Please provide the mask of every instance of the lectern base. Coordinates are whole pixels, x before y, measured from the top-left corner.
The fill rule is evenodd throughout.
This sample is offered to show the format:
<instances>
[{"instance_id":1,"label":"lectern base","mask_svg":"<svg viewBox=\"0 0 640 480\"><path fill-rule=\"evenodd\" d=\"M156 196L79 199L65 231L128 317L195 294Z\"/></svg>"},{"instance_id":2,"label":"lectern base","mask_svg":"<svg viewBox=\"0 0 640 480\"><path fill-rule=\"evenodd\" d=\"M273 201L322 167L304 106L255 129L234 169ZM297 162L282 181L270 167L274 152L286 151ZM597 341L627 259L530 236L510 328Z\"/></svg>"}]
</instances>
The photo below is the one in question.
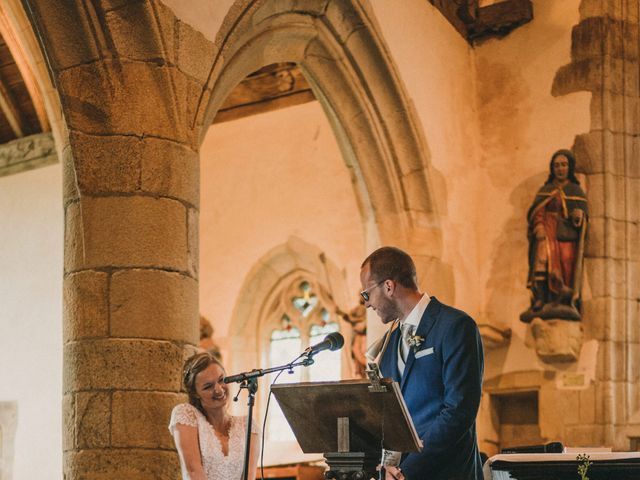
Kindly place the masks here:
<instances>
[{"instance_id":1,"label":"lectern base","mask_svg":"<svg viewBox=\"0 0 640 480\"><path fill-rule=\"evenodd\" d=\"M325 474L326 480L368 480L372 478L377 478L377 473L376 468L379 463L380 458L376 455L366 454L362 452L337 452L333 453L325 453L324 456L329 467Z\"/></svg>"}]
</instances>

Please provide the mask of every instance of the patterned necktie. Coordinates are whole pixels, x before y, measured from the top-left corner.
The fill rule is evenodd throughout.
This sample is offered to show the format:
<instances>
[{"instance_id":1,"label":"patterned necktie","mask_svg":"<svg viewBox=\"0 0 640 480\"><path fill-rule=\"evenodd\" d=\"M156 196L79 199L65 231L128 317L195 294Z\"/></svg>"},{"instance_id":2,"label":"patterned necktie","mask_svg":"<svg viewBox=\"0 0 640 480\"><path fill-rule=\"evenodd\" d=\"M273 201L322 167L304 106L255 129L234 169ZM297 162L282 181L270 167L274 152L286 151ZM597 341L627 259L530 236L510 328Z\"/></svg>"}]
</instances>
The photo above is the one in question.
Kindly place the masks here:
<instances>
[{"instance_id":1,"label":"patterned necktie","mask_svg":"<svg viewBox=\"0 0 640 480\"><path fill-rule=\"evenodd\" d=\"M403 324L401 327L401 346L400 350L402 361L406 363L410 346L409 340L413 335L414 330L414 326L409 324Z\"/></svg>"}]
</instances>

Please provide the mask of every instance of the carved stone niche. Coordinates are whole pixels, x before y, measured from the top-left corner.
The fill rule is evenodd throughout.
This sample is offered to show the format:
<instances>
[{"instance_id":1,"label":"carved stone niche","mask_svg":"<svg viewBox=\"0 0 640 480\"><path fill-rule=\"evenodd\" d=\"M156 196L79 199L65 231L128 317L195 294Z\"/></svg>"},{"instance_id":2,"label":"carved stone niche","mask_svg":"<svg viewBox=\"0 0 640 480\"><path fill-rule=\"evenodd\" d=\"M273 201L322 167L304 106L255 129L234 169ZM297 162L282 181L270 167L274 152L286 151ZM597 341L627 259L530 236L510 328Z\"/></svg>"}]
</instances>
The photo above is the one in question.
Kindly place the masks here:
<instances>
[{"instance_id":1,"label":"carved stone niche","mask_svg":"<svg viewBox=\"0 0 640 480\"><path fill-rule=\"evenodd\" d=\"M539 357L546 363L563 363L574 362L578 360L582 344L583 336L583 328L581 322L562 320L558 319L544 320L537 318L531 322L530 326L536 352Z\"/></svg>"},{"instance_id":2,"label":"carved stone niche","mask_svg":"<svg viewBox=\"0 0 640 480\"><path fill-rule=\"evenodd\" d=\"M509 328L499 328L490 324L480 323L478 326L485 349L497 349L508 345L512 335L512 330Z\"/></svg>"},{"instance_id":3,"label":"carved stone niche","mask_svg":"<svg viewBox=\"0 0 640 480\"><path fill-rule=\"evenodd\" d=\"M58 159L52 134L50 133L41 133L25 137L0 145L0 177L25 171L57 163Z\"/></svg>"}]
</instances>

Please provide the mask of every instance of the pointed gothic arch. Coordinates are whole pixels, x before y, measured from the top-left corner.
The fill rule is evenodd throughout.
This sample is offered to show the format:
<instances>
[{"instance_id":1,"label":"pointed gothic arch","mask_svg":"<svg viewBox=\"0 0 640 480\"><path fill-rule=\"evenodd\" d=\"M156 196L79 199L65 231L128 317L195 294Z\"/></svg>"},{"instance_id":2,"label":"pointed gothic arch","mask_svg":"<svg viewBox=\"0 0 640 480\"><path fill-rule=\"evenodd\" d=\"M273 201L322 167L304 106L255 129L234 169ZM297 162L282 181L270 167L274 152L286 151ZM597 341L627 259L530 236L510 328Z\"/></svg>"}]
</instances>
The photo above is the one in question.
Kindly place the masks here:
<instances>
[{"instance_id":1,"label":"pointed gothic arch","mask_svg":"<svg viewBox=\"0 0 640 480\"><path fill-rule=\"evenodd\" d=\"M292 236L287 242L272 249L262 256L246 276L233 310L228 336L231 343L229 350L234 353L225 361L229 371L237 371L261 364L263 352L258 342L265 339L267 334L263 331L266 324L271 322L268 309L275 303L282 290L288 288L294 280L310 280L322 304L327 308L334 309L337 304L343 308L350 304L344 277L337 266L318 247ZM349 348L344 349L344 357L348 358ZM248 342L247 338L252 338L255 342Z\"/></svg>"},{"instance_id":2,"label":"pointed gothic arch","mask_svg":"<svg viewBox=\"0 0 640 480\"><path fill-rule=\"evenodd\" d=\"M217 52L208 81L198 106L197 123L207 127L233 88L249 74L268 64L280 62L295 62L300 66L331 123L353 181L369 248L385 243L398 244L415 251L416 230L421 231L420 249L430 257L439 257L440 228L437 221L431 189L427 181L429 162L426 144L416 115L378 30L375 20L366 0L350 2L339 0L315 2L268 2L261 0L239 0L232 7L223 24L216 42ZM207 128L200 128L202 138Z\"/></svg>"},{"instance_id":3,"label":"pointed gothic arch","mask_svg":"<svg viewBox=\"0 0 640 480\"><path fill-rule=\"evenodd\" d=\"M283 313L291 313L299 318L293 320L292 324L299 330L301 350L310 344L310 327L317 322L320 309L326 309L332 318L328 322L337 323L345 338L345 347L339 352L333 352L334 358L324 357L319 370L337 368L341 378L347 378L351 369L350 327L336 314L336 305L344 309L351 303L343 272L326 255L320 248L296 237L291 237L287 242L271 249L256 262L245 278L234 307L228 332L229 344L229 356L225 358L225 366L229 372L246 371L259 365L265 367L270 364L271 334L282 327L278 325ZM308 282L317 300L316 309L305 319L289 306L297 288L303 282ZM298 458L301 453L296 443L283 438L272 438L270 442L278 441L279 448L270 450L277 458L271 459L281 463L288 463ZM258 408L264 409L268 389L261 388L258 398ZM313 380L306 368L300 379ZM292 361L300 350L296 350L291 357L281 363ZM274 414L270 413L269 418L274 419ZM288 382L285 377L280 382Z\"/></svg>"}]
</instances>

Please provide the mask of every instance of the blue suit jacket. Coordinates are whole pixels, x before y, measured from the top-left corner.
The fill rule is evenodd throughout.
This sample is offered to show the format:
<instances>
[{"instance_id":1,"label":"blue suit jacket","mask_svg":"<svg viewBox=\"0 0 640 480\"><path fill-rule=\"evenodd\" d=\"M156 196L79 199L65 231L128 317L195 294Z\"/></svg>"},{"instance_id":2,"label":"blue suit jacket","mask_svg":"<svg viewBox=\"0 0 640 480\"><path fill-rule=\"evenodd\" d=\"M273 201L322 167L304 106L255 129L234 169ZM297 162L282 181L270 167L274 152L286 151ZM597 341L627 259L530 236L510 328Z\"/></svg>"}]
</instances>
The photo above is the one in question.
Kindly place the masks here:
<instances>
[{"instance_id":1,"label":"blue suit jacket","mask_svg":"<svg viewBox=\"0 0 640 480\"><path fill-rule=\"evenodd\" d=\"M477 445L475 421L480 402L484 361L481 339L476 323L465 313L441 303L432 296L414 335L423 337L424 341L419 347L410 349L404 372L401 377L397 367L400 328L394 331L380 363L380 368L384 377L390 377L400 383L402 393L418 433L424 444L422 452L404 455L400 467L409 480L482 480L482 467Z\"/></svg>"}]
</instances>

